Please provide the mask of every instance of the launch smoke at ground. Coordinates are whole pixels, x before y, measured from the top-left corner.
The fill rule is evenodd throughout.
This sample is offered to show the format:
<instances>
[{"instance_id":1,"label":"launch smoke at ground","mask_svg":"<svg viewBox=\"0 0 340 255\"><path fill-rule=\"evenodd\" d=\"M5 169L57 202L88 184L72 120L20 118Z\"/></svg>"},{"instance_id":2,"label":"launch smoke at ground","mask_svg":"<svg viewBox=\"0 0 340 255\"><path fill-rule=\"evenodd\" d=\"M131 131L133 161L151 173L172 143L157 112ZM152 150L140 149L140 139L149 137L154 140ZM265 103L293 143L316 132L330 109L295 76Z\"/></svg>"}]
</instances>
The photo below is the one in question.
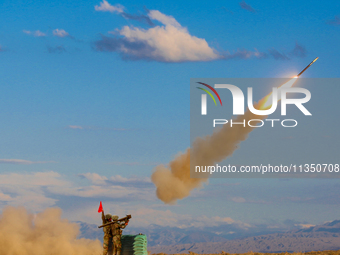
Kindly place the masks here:
<instances>
[{"instance_id":1,"label":"launch smoke at ground","mask_svg":"<svg viewBox=\"0 0 340 255\"><path fill-rule=\"evenodd\" d=\"M205 166L213 165L232 155L235 150L237 149L240 142L245 140L249 134L254 128L249 126L243 127L243 125L236 125L232 127L228 125L224 125L221 129L215 130L213 134L202 138L200 137L195 140L191 148L187 149L187 151L179 155L169 163L169 167L162 165L157 166L151 178L157 189L156 191L157 197L165 203L173 203L190 195L190 193L193 189L201 186L208 178L190 178L190 158L193 162L192 165ZM243 115L235 119L235 122L242 122L245 118L246 122L251 119L264 119L267 117L255 115L248 111ZM262 101L258 104L262 106Z\"/></svg>"},{"instance_id":2,"label":"launch smoke at ground","mask_svg":"<svg viewBox=\"0 0 340 255\"><path fill-rule=\"evenodd\" d=\"M57 208L53 208L47 209L43 212L36 215L29 214L23 207L18 208L10 207L6 207L3 211L0 220L0 254L15 255L53 255L57 254L70 255L78 254L87 255L95 255L103 253L102 252L100 240L76 239L79 230L78 225L74 223L70 223L66 220L61 220L61 210Z\"/></svg>"}]
</instances>

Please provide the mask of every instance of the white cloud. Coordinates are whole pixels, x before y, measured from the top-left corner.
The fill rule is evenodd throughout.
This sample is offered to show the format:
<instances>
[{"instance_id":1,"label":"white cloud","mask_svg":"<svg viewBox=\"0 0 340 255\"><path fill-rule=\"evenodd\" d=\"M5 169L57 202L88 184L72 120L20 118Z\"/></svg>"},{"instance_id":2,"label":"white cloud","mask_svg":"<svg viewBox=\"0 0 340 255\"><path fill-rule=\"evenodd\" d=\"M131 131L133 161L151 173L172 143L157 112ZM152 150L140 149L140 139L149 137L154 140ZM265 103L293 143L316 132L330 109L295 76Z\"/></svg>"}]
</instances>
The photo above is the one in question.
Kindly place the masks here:
<instances>
[{"instance_id":1,"label":"white cloud","mask_svg":"<svg viewBox=\"0 0 340 255\"><path fill-rule=\"evenodd\" d=\"M0 176L0 184L3 185L17 185L21 187L25 187L26 186L30 187L51 186L62 186L69 183L60 179L61 175L55 172L51 171L49 172L39 172L28 174L16 174L18 173L2 174Z\"/></svg>"},{"instance_id":2,"label":"white cloud","mask_svg":"<svg viewBox=\"0 0 340 255\"><path fill-rule=\"evenodd\" d=\"M62 187L69 184L68 182L61 180L59 174L54 172L37 172L39 173L25 174L19 174L13 173L0 175L0 205L25 206L25 207L35 211L43 209L54 205L56 201L55 199L47 197L44 189L47 187Z\"/></svg>"},{"instance_id":3,"label":"white cloud","mask_svg":"<svg viewBox=\"0 0 340 255\"><path fill-rule=\"evenodd\" d=\"M61 189L58 187L49 187L48 190L53 193L56 194L67 196L74 196L87 198L94 197L103 197L115 199L119 198L123 198L131 195L142 199L144 197L142 193L144 193L135 189L119 186L104 187L97 185L89 185L91 186L86 186L78 187L68 186L64 187Z\"/></svg>"},{"instance_id":4,"label":"white cloud","mask_svg":"<svg viewBox=\"0 0 340 255\"><path fill-rule=\"evenodd\" d=\"M188 28L183 27L171 16L166 15L156 10L152 10L148 12L148 17L153 20L156 20L163 24L147 29L130 26L124 26L121 30L117 30L109 33L121 36L117 38L107 37L103 36L102 39L95 43L96 49L100 51L117 51L123 54L123 57L134 59L145 59L166 62L202 61L216 60L222 57L217 51L209 46L205 39L199 38L190 34L187 29Z\"/></svg>"},{"instance_id":5,"label":"white cloud","mask_svg":"<svg viewBox=\"0 0 340 255\"><path fill-rule=\"evenodd\" d=\"M53 35L59 37L68 37L73 38L70 34L63 29L56 29L52 31ZM47 35L47 34L42 32L38 30L34 31L27 30L23 30L24 33L28 35L31 35L35 37L46 37Z\"/></svg>"},{"instance_id":6,"label":"white cloud","mask_svg":"<svg viewBox=\"0 0 340 255\"><path fill-rule=\"evenodd\" d=\"M83 129L83 127L82 126L72 125L67 126L72 129Z\"/></svg>"},{"instance_id":7,"label":"white cloud","mask_svg":"<svg viewBox=\"0 0 340 255\"><path fill-rule=\"evenodd\" d=\"M77 206L67 209L65 213L71 220L81 220L89 222L98 222L99 217L97 211L100 199L104 201L103 203L106 213L110 212L118 215L133 214L133 227L146 227L152 224L167 227L176 227L185 228L196 227L217 226L233 224L245 229L251 226L228 217L210 216L203 215L197 216L172 212L166 206L157 204L153 205L156 200L154 187L149 186L127 185L130 183L137 183L137 182L150 184L150 179L134 177L129 178L118 176L105 177L95 173L86 173L80 175L92 183L86 184L79 182L73 182L56 172L51 171L49 172L19 173L0 174L0 209L7 205L16 206L23 206L34 212L38 212L43 210L48 207L55 206L58 201L54 195L72 196L72 199L83 198L91 198L90 202L79 207ZM98 205L93 203L93 198L98 198ZM128 203L131 198L135 199L133 203ZM112 182L116 182L121 184L112 184Z\"/></svg>"},{"instance_id":8,"label":"white cloud","mask_svg":"<svg viewBox=\"0 0 340 255\"><path fill-rule=\"evenodd\" d=\"M83 177L91 181L92 183L100 185L106 184L106 182L108 179L108 178L104 176L100 176L99 174L95 173L86 173L84 174L80 174L79 176Z\"/></svg>"},{"instance_id":9,"label":"white cloud","mask_svg":"<svg viewBox=\"0 0 340 255\"><path fill-rule=\"evenodd\" d=\"M110 181L118 182L122 183L135 182L152 183L150 178L148 177L134 177L126 178L119 175L115 175L117 176L112 176L110 177Z\"/></svg>"},{"instance_id":10,"label":"white cloud","mask_svg":"<svg viewBox=\"0 0 340 255\"><path fill-rule=\"evenodd\" d=\"M157 10L151 10L147 11L147 15L132 15L124 12L124 7L120 5L112 6L105 0L99 6L95 6L96 10L115 12L119 14L124 18L141 22L148 24L152 28L146 29L133 26L125 26L121 29L107 32L115 36L111 37L102 35L102 38L94 43L95 49L98 51L119 52L123 59L134 60L151 60L163 62L207 61L222 59L226 60L237 59L265 59L269 57L279 60L286 60L290 59L288 55L296 57L303 57L307 54L304 47L297 44L293 51L286 54L280 52L273 48L266 51L258 51L255 47L254 50L240 49L232 51L218 51L210 46L204 38L200 38L190 34L187 28L182 26L174 17L164 14ZM251 7L243 2L242 7L249 10ZM162 24L155 25L155 21Z\"/></svg>"},{"instance_id":11,"label":"white cloud","mask_svg":"<svg viewBox=\"0 0 340 255\"><path fill-rule=\"evenodd\" d=\"M146 163L138 162L111 162L108 164L120 166L122 165L135 166L143 166L141 165L150 166L155 166L160 164L161 163L153 162Z\"/></svg>"},{"instance_id":12,"label":"white cloud","mask_svg":"<svg viewBox=\"0 0 340 255\"><path fill-rule=\"evenodd\" d=\"M245 203L246 201L246 199L242 197L232 197L231 200L237 203Z\"/></svg>"},{"instance_id":13,"label":"white cloud","mask_svg":"<svg viewBox=\"0 0 340 255\"><path fill-rule=\"evenodd\" d=\"M23 31L25 34L32 35L36 37L43 37L47 36L46 34L38 30L34 31L24 30Z\"/></svg>"},{"instance_id":14,"label":"white cloud","mask_svg":"<svg viewBox=\"0 0 340 255\"><path fill-rule=\"evenodd\" d=\"M227 217L200 215L196 216L188 214L174 212L169 209L154 209L158 205L135 204L120 202L112 202L104 201L103 206L106 213L110 213L121 216L129 214L133 215L133 228L141 228L148 227L151 225L156 225L164 227L177 227L183 229L190 228L219 227L225 225L232 225L238 228L247 230L253 226L246 223ZM97 212L99 201L96 205L90 204L89 206L80 208L81 209L75 208L65 214L72 220L78 220L95 223L98 223L100 218ZM170 208L166 207L162 206L162 208ZM77 218L73 217L77 214Z\"/></svg>"},{"instance_id":15,"label":"white cloud","mask_svg":"<svg viewBox=\"0 0 340 255\"><path fill-rule=\"evenodd\" d=\"M46 34L38 30L34 32L33 35L37 37L42 37L46 36Z\"/></svg>"},{"instance_id":16,"label":"white cloud","mask_svg":"<svg viewBox=\"0 0 340 255\"><path fill-rule=\"evenodd\" d=\"M89 130L100 130L117 131L126 131L130 129L122 128L112 128L104 127L88 126L73 125L70 125L66 127L72 129Z\"/></svg>"},{"instance_id":17,"label":"white cloud","mask_svg":"<svg viewBox=\"0 0 340 255\"><path fill-rule=\"evenodd\" d=\"M17 206L22 205L35 211L54 205L58 201L54 198L54 195L72 196L86 198L92 198L96 197L100 198L121 199L129 199L149 201L156 200L154 188L150 183L150 180L140 179L136 177L131 178L126 178L119 176L114 176L110 178L93 173L88 173L79 175L90 181L90 184L81 184L72 182L66 179L58 173L52 171L50 172L40 172L20 174L16 173L4 174L0 174L0 206L7 205ZM138 185L139 183L143 184L147 183L149 185Z\"/></svg>"},{"instance_id":18,"label":"white cloud","mask_svg":"<svg viewBox=\"0 0 340 255\"><path fill-rule=\"evenodd\" d=\"M0 165L1 163L8 164L22 164L26 165L35 164L52 163L56 163L53 161L32 161L20 159L0 159Z\"/></svg>"},{"instance_id":19,"label":"white cloud","mask_svg":"<svg viewBox=\"0 0 340 255\"><path fill-rule=\"evenodd\" d=\"M142 52L138 50L122 45L121 51L127 54L131 54L137 57L145 57L162 61L167 62L199 61L207 61L219 58L219 56L213 49L209 47L208 43L203 39L190 35L185 28L178 28L171 25L157 26L147 30L126 26L120 31L120 35L124 36L129 42L142 42L150 49Z\"/></svg>"},{"instance_id":20,"label":"white cloud","mask_svg":"<svg viewBox=\"0 0 340 255\"><path fill-rule=\"evenodd\" d=\"M166 210L155 209L149 206L149 207L141 205L134 205L130 206L125 204L122 207L116 204L108 207L114 209L115 214L122 215L129 214L133 215L133 227L146 227L152 224L158 225L164 227L176 227L184 229L193 227L198 228L203 228L207 226L212 227L217 226L234 224L243 229L251 228L251 225L233 219L229 217L221 217L215 216L211 217L204 215L195 216L187 214L176 213L168 209ZM93 216L98 218L97 214Z\"/></svg>"},{"instance_id":21,"label":"white cloud","mask_svg":"<svg viewBox=\"0 0 340 255\"><path fill-rule=\"evenodd\" d=\"M117 5L113 6L109 4L106 0L103 0L103 2L101 2L99 6L97 5L95 6L95 10L98 11L109 12L114 13L112 12L122 13L124 9L125 8L121 5Z\"/></svg>"},{"instance_id":22,"label":"white cloud","mask_svg":"<svg viewBox=\"0 0 340 255\"><path fill-rule=\"evenodd\" d=\"M52 187L48 188L49 192L56 194L68 196L76 196L86 198L92 198L96 197L116 199L122 199L127 198L137 200L141 199L145 201L152 201L157 200L155 194L155 189L151 182L150 178L144 177L132 177L128 178L118 175L109 177L101 176L96 173L86 173L77 175L90 181L90 185L84 185L80 186L74 185L69 185L62 188L58 187Z\"/></svg>"},{"instance_id":23,"label":"white cloud","mask_svg":"<svg viewBox=\"0 0 340 255\"><path fill-rule=\"evenodd\" d=\"M53 31L53 35L59 37L65 37L70 36L68 32L67 32L63 29L56 29L54 30Z\"/></svg>"},{"instance_id":24,"label":"white cloud","mask_svg":"<svg viewBox=\"0 0 340 255\"><path fill-rule=\"evenodd\" d=\"M1 192L0 193L0 201L6 201L4 202L11 201L14 199L9 195L5 194Z\"/></svg>"},{"instance_id":25,"label":"white cloud","mask_svg":"<svg viewBox=\"0 0 340 255\"><path fill-rule=\"evenodd\" d=\"M148 14L148 15L150 18L150 19L159 21L160 22L165 25L170 25L176 27L181 28L181 26L176 20L176 19L171 16L166 15L162 13L157 10L150 10Z\"/></svg>"}]
</instances>

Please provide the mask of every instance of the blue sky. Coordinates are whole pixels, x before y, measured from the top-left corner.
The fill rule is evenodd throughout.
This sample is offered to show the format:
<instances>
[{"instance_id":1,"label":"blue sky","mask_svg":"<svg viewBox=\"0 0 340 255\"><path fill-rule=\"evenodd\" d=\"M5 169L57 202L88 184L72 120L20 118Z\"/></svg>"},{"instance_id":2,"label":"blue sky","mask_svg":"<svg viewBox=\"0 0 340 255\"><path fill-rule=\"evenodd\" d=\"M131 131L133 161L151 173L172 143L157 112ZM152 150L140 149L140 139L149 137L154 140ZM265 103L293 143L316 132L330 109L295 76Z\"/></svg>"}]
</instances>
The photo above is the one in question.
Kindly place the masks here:
<instances>
[{"instance_id":1,"label":"blue sky","mask_svg":"<svg viewBox=\"0 0 340 255\"><path fill-rule=\"evenodd\" d=\"M286 78L296 74L316 57L321 58L302 76L306 78L339 78L340 1L277 1L273 2L255 1L183 1L176 3L172 1L126 1L122 2L84 1L5 1L0 2L0 72L1 76L0 111L1 124L0 141L0 210L7 205L23 205L36 212L51 206L60 206L68 219L75 220L75 212L84 221L95 223L99 220L96 210L101 199L107 209L120 214L131 213L138 215L135 226L146 226L156 221L165 226L173 226L181 224L174 219L183 219L194 226L203 216L217 221L228 222L213 217L231 218L233 222L248 224L282 222L288 219L314 224L337 219L340 201L338 180L212 179L203 189L197 190L174 206L165 205L155 197L155 189L149 178L155 166L161 163L165 164L190 145L190 78L259 77ZM287 162L301 154L304 159L314 159L322 161L305 163L329 163L338 159L339 150L338 87L332 87L332 91L326 86L309 88L316 100L310 106L314 119L295 131L268 133L256 129L230 160L237 162L250 157L249 163L272 155L276 148ZM261 143L269 144L274 138L278 143L266 154L254 149ZM319 109L331 109L326 115ZM269 92L264 89L258 93L264 95Z\"/></svg>"}]
</instances>

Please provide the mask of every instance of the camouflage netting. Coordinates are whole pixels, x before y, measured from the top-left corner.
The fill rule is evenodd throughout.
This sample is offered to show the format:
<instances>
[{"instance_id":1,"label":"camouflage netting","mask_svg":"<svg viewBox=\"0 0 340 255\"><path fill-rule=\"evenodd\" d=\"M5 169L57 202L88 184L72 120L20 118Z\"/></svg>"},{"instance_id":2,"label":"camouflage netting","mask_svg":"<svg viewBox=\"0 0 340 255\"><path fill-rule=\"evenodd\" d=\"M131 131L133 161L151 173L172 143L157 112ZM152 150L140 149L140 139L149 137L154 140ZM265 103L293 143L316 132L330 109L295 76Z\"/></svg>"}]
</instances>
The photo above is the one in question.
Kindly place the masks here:
<instances>
[{"instance_id":1,"label":"camouflage netting","mask_svg":"<svg viewBox=\"0 0 340 255\"><path fill-rule=\"evenodd\" d=\"M147 239L146 235L142 234L138 234L140 235L122 235L121 241L122 245L121 255L148 255L147 250Z\"/></svg>"}]
</instances>

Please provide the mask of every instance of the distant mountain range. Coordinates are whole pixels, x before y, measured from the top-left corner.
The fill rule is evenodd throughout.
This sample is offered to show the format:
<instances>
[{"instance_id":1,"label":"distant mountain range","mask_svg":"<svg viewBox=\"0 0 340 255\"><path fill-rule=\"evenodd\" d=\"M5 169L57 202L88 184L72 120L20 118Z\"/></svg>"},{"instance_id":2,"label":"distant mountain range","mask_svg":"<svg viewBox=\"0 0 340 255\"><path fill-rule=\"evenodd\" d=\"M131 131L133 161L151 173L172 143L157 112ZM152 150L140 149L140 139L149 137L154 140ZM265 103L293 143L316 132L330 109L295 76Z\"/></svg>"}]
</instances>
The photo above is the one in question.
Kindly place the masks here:
<instances>
[{"instance_id":1,"label":"distant mountain range","mask_svg":"<svg viewBox=\"0 0 340 255\"><path fill-rule=\"evenodd\" d=\"M340 220L335 221L307 228L299 229L283 232L275 233L275 229L262 228L258 226L256 229L251 229L247 231L237 231L238 227L231 224L219 227L201 229L195 228L183 229L177 228L163 227L155 225L151 225L147 228L138 228L129 227L124 230L124 234L135 234L142 233L147 235L148 239L148 249L153 253L186 253L190 251L197 253L214 253L224 251L230 253L243 253L251 251L256 252L299 252L322 250L335 250L340 249ZM80 234L79 238L97 239L102 240L103 236L103 231L93 224L89 224L82 222L77 222L80 226Z\"/></svg>"},{"instance_id":2,"label":"distant mountain range","mask_svg":"<svg viewBox=\"0 0 340 255\"><path fill-rule=\"evenodd\" d=\"M148 239L148 246L156 246L173 245L193 243L208 242L221 242L229 240L238 239L242 238L286 231L288 229L282 228L278 229L274 228L268 228L267 225L255 225L252 227L245 228L237 224L226 224L218 226L200 228L196 227L185 228L171 227L165 227L157 225L150 225L146 228L139 228L133 227L133 222L130 222L129 226L123 231L123 234L137 234L142 233L147 235ZM97 225L93 224L89 224L79 221L77 222L80 226L80 238L97 239L102 240L103 236L103 232L102 229L98 229Z\"/></svg>"},{"instance_id":3,"label":"distant mountain range","mask_svg":"<svg viewBox=\"0 0 340 255\"><path fill-rule=\"evenodd\" d=\"M243 253L251 251L256 252L274 252L278 253L285 252L302 252L324 250L340 250L340 221L338 220L332 222L303 229L290 231L285 233L277 233L226 241L222 242L213 242L197 243L178 245L165 246L149 247L149 250L153 253L186 253L190 251L197 253L214 253L223 251L230 253Z\"/></svg>"},{"instance_id":4,"label":"distant mountain range","mask_svg":"<svg viewBox=\"0 0 340 255\"><path fill-rule=\"evenodd\" d=\"M190 230L177 228L163 227L151 224L149 228L139 228L127 227L123 232L123 234L137 234L142 233L147 235L148 241L148 246L171 245L184 244L196 242L219 242L229 240L226 238L218 235L214 233L208 232L204 232L198 229L192 229ZM97 225L84 223L84 222L77 221L76 223L80 226L80 234L78 238L96 239L103 240L103 229L98 229Z\"/></svg>"}]
</instances>

